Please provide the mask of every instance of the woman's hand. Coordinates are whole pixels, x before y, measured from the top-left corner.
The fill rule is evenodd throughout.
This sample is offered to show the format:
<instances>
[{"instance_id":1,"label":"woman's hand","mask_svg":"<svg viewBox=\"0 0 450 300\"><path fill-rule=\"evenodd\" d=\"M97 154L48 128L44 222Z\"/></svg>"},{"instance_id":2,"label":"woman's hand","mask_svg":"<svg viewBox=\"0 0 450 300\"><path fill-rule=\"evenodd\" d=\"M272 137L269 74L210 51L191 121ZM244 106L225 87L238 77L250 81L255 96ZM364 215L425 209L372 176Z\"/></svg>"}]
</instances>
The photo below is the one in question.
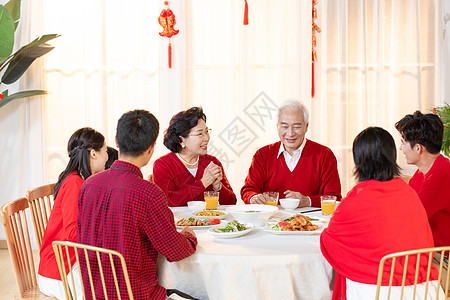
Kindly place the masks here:
<instances>
[{"instance_id":1,"label":"woman's hand","mask_svg":"<svg viewBox=\"0 0 450 300\"><path fill-rule=\"evenodd\" d=\"M210 162L206 168L205 168L203 176L201 180L205 188L214 183L217 190L220 186L220 181L221 181L223 177L222 173L222 169L217 165L212 162ZM218 183L216 183L217 181L218 179Z\"/></svg>"}]
</instances>

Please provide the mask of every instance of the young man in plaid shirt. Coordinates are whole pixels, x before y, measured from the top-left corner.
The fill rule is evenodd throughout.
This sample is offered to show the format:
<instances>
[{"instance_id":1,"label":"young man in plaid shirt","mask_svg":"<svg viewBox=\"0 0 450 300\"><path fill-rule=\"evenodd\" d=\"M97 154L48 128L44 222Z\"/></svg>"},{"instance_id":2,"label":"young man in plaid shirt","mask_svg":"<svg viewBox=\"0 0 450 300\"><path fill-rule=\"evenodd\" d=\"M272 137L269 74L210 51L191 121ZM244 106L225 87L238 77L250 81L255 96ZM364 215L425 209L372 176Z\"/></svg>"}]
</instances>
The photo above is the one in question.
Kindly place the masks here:
<instances>
[{"instance_id":1,"label":"young man in plaid shirt","mask_svg":"<svg viewBox=\"0 0 450 300\"><path fill-rule=\"evenodd\" d=\"M197 240L194 233L189 227L178 233L174 224L174 216L168 208L166 196L156 185L144 179L140 169L148 163L153 153L159 130L159 124L156 118L146 110L134 110L126 113L118 120L116 139L119 149L119 159L113 163L110 169L90 177L86 180L81 189L78 204L78 223L77 242L81 243L115 250L121 253L125 258L133 292L134 299L166 299L166 290L158 284L156 272L156 263L158 254L165 256L168 261L179 261L193 254L196 250ZM91 265L97 297L103 297L101 279L97 265ZM113 296L115 293L114 279L111 271L106 270L105 276L108 290ZM83 272L84 286L90 286L85 262L81 260L80 267ZM118 277L122 297L126 293L126 286L123 276ZM93 297L87 294L88 299ZM109 259L104 257L105 262Z\"/></svg>"}]
</instances>

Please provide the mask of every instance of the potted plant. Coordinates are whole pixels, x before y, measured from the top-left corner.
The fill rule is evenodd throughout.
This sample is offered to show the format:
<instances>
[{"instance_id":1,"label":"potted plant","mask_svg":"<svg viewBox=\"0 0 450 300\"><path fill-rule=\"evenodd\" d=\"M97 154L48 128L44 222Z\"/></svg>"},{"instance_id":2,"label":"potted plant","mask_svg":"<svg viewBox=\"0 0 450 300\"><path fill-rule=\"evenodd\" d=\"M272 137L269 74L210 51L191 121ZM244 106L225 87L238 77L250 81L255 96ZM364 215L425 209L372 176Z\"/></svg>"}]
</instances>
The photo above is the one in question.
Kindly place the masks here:
<instances>
[{"instance_id":1,"label":"potted plant","mask_svg":"<svg viewBox=\"0 0 450 300\"><path fill-rule=\"evenodd\" d=\"M444 125L444 129L443 140L441 151L443 152L445 156L450 157L450 105L446 103L444 106L438 107L435 108L434 111L441 119Z\"/></svg>"},{"instance_id":2,"label":"potted plant","mask_svg":"<svg viewBox=\"0 0 450 300\"><path fill-rule=\"evenodd\" d=\"M14 41L14 33L17 28L20 17L20 12L21 0L11 0L4 5L0 5L0 74L2 74L0 81L0 86L11 84L17 81L34 61L35 59L40 57L51 51L54 47L46 43L60 35L57 34L50 34L39 37L30 43L22 47L17 51L13 53ZM38 95L42 95L48 92L44 90L35 90L21 91L10 95L7 90L0 89L0 108L3 106L16 99Z\"/></svg>"}]
</instances>

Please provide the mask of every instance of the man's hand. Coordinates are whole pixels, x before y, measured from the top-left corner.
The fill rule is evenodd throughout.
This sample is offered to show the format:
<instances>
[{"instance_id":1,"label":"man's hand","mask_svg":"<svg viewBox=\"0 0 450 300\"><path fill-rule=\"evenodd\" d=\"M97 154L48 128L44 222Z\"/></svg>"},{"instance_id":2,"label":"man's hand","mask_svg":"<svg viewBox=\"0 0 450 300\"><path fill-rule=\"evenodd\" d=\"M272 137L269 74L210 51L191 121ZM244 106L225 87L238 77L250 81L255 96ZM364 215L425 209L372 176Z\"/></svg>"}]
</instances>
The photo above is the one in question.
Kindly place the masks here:
<instances>
[{"instance_id":1,"label":"man's hand","mask_svg":"<svg viewBox=\"0 0 450 300\"><path fill-rule=\"evenodd\" d=\"M182 229L181 233L186 232L190 233L191 234L195 237L196 237L196 235L192 229L188 226L186 226Z\"/></svg>"},{"instance_id":2,"label":"man's hand","mask_svg":"<svg viewBox=\"0 0 450 300\"><path fill-rule=\"evenodd\" d=\"M299 206L297 207L309 207L310 205L310 199L306 196L302 195L300 192L290 191L292 190L288 190L284 192L284 198L291 198L300 199Z\"/></svg>"},{"instance_id":3,"label":"man's hand","mask_svg":"<svg viewBox=\"0 0 450 300\"><path fill-rule=\"evenodd\" d=\"M262 194L258 194L254 196L250 199L250 204L263 204L268 200L267 197Z\"/></svg>"}]
</instances>

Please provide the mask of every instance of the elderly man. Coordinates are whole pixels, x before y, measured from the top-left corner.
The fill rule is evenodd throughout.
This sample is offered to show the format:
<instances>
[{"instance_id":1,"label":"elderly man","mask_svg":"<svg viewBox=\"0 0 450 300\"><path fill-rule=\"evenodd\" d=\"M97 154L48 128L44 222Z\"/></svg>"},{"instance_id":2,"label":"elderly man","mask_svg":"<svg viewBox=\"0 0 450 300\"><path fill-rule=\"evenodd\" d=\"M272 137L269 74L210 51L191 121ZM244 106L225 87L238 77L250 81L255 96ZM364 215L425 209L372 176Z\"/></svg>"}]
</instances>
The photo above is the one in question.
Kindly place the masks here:
<instances>
[{"instance_id":1,"label":"elderly man","mask_svg":"<svg viewBox=\"0 0 450 300\"><path fill-rule=\"evenodd\" d=\"M409 185L417 192L422 203L427 213L429 222L432 230L435 246L446 246L450 245L450 200L449 196L450 188L450 163L449 159L440 154L443 138L443 133L444 127L442 121L437 115L431 114L423 114L418 110L412 115L407 115L395 124L396 128L400 133L402 137L400 149L406 157L406 163L418 166L418 169L410 180Z\"/></svg>"},{"instance_id":2,"label":"elderly man","mask_svg":"<svg viewBox=\"0 0 450 300\"><path fill-rule=\"evenodd\" d=\"M280 141L266 146L258 150L254 156L244 185L241 190L241 197L245 203L260 204L264 203L268 200L262 192L278 192L280 198L295 198L300 199L299 207L311 206L320 207L320 195L336 195L339 201L341 197L341 188L336 159L332 151L328 148L305 138L309 123L309 113L304 105L296 101L287 101L281 105L278 111L278 120L277 127Z\"/></svg>"}]
</instances>

